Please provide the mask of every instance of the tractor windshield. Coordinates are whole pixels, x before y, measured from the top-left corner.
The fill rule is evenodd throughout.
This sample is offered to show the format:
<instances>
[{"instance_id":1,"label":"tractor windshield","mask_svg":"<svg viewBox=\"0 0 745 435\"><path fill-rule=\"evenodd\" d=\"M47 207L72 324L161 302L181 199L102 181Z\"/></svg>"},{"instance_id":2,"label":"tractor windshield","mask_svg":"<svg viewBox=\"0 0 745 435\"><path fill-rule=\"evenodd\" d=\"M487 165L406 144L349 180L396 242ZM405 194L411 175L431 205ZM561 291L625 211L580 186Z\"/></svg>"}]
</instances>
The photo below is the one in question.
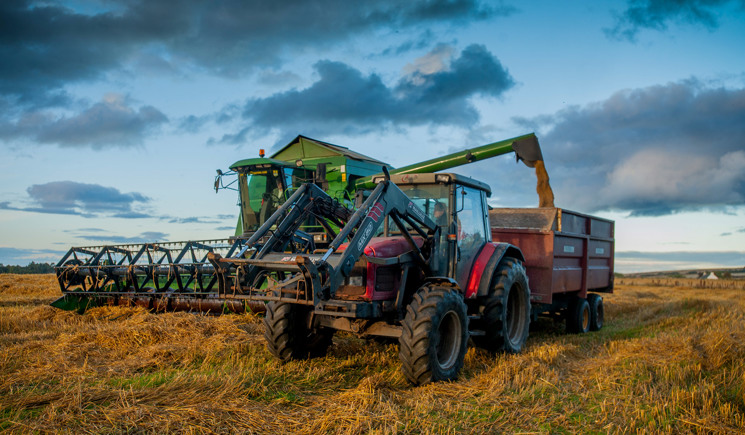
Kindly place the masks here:
<instances>
[{"instance_id":1,"label":"tractor windshield","mask_svg":"<svg viewBox=\"0 0 745 435\"><path fill-rule=\"evenodd\" d=\"M284 201L284 181L282 177L282 171L275 169L261 169L239 173L239 190L242 225L244 233L257 230L274 212Z\"/></svg>"},{"instance_id":2,"label":"tractor windshield","mask_svg":"<svg viewBox=\"0 0 745 435\"><path fill-rule=\"evenodd\" d=\"M436 245L436 251L432 253L432 258L430 266L436 273L443 275L447 273L447 244L445 240L447 233L448 219L450 207L450 191L448 186L441 184L420 184L416 185L398 185L401 189L411 200L416 205L431 219L440 227L440 239ZM389 234L400 234L399 230L390 219L388 223ZM408 231L413 230L406 224Z\"/></svg>"},{"instance_id":3,"label":"tractor windshield","mask_svg":"<svg viewBox=\"0 0 745 435\"><path fill-rule=\"evenodd\" d=\"M425 214L442 227L448 225L447 211L449 207L449 190L447 186L440 184L434 184L430 185L412 185L408 186L404 185L400 186L402 191L421 209L425 212Z\"/></svg>"}]
</instances>

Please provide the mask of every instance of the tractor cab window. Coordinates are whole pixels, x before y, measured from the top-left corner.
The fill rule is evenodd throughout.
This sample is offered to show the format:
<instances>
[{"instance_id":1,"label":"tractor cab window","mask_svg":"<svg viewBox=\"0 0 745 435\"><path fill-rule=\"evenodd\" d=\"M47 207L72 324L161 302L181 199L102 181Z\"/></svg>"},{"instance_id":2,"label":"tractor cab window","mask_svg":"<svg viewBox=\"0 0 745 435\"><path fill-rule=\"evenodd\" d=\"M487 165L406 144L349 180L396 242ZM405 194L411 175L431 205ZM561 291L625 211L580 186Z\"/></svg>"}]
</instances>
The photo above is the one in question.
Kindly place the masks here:
<instances>
[{"instance_id":1,"label":"tractor cab window","mask_svg":"<svg viewBox=\"0 0 745 435\"><path fill-rule=\"evenodd\" d=\"M276 210L284 201L284 189L283 180L281 175L282 171L275 169L261 169L244 172L239 174L239 188L241 204L243 228L243 232L253 231L257 230L266 219L273 214Z\"/></svg>"},{"instance_id":2,"label":"tractor cab window","mask_svg":"<svg viewBox=\"0 0 745 435\"><path fill-rule=\"evenodd\" d=\"M433 184L431 185L400 185L401 190L409 197L414 204L424 211L426 215L436 223L440 228L439 239L436 245L437 249L432 255L431 266L433 271L439 275L443 275L447 274L448 263L447 258L448 244L446 240L448 231L450 203L450 191L449 186L441 184ZM392 220L388 219L388 226L390 234L399 234L398 229ZM413 231L410 227L406 229Z\"/></svg>"},{"instance_id":3,"label":"tractor cab window","mask_svg":"<svg viewBox=\"0 0 745 435\"><path fill-rule=\"evenodd\" d=\"M485 215L484 204L481 191L465 186L458 186L455 192L457 224L457 237L458 257L456 271L456 281L463 287L466 283L474 260L487 239L484 213Z\"/></svg>"},{"instance_id":4,"label":"tractor cab window","mask_svg":"<svg viewBox=\"0 0 745 435\"><path fill-rule=\"evenodd\" d=\"M441 227L447 226L448 222L448 217L447 213L449 206L449 190L447 186L438 184L428 185L400 186L402 191L410 198L412 202L425 212L426 215Z\"/></svg>"}]
</instances>

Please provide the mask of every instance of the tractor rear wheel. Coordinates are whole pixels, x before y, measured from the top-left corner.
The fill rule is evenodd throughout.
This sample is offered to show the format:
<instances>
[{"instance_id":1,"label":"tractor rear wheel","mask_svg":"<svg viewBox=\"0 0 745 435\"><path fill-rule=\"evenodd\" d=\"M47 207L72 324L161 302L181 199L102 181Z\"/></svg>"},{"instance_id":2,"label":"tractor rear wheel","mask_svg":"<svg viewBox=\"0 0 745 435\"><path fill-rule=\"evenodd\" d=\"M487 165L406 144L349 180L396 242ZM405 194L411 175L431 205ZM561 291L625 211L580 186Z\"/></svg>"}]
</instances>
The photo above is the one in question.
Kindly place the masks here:
<instances>
[{"instance_id":1,"label":"tractor rear wheel","mask_svg":"<svg viewBox=\"0 0 745 435\"><path fill-rule=\"evenodd\" d=\"M334 330L325 328L310 329L307 324L308 317L310 313L309 309L300 305L282 302L269 302L266 307L266 312L264 320L267 349L280 360L285 361L292 359L305 359L325 356L332 341Z\"/></svg>"},{"instance_id":2,"label":"tractor rear wheel","mask_svg":"<svg viewBox=\"0 0 745 435\"><path fill-rule=\"evenodd\" d=\"M400 351L399 355L402 363L403 372L407 379L418 386L433 381L442 381L456 379L463 365L468 343L468 318L462 294L448 287L426 286L419 289L408 306L406 315L402 323L403 331L399 339Z\"/></svg>"},{"instance_id":3,"label":"tractor rear wheel","mask_svg":"<svg viewBox=\"0 0 745 435\"><path fill-rule=\"evenodd\" d=\"M502 351L509 353L517 353L521 351L528 337L531 315L530 292L526 272L524 267L519 260L511 257L504 257L500 262L494 275L492 288L489 295L483 303L479 328L484 330L484 336L473 336L474 343L478 346L492 352Z\"/></svg>"},{"instance_id":4,"label":"tractor rear wheel","mask_svg":"<svg viewBox=\"0 0 745 435\"><path fill-rule=\"evenodd\" d=\"M581 334L590 331L591 315L590 306L586 298L574 297L570 302L567 311L566 326L568 332Z\"/></svg>"},{"instance_id":5,"label":"tractor rear wheel","mask_svg":"<svg viewBox=\"0 0 745 435\"><path fill-rule=\"evenodd\" d=\"M604 322L604 314L603 299L600 295L592 293L593 294L588 294L587 300L590 308L590 323L589 327L590 331L596 331L600 330L603 326Z\"/></svg>"}]
</instances>

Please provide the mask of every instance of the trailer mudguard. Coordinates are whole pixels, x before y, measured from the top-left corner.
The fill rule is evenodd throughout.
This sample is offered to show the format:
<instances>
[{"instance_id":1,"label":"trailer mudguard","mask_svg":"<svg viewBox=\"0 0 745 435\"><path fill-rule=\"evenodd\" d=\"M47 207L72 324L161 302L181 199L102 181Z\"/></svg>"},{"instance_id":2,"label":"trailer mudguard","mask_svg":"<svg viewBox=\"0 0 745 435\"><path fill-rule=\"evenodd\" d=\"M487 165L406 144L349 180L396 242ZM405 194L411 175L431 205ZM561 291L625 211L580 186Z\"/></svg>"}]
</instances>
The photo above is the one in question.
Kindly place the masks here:
<instances>
[{"instance_id":1,"label":"trailer mudguard","mask_svg":"<svg viewBox=\"0 0 745 435\"><path fill-rule=\"evenodd\" d=\"M525 260L521 250L517 247L508 243L501 243L489 242L484 245L475 260L469 278L465 293L465 298L471 298L488 295L494 273L500 260L506 256L516 258L524 262Z\"/></svg>"}]
</instances>

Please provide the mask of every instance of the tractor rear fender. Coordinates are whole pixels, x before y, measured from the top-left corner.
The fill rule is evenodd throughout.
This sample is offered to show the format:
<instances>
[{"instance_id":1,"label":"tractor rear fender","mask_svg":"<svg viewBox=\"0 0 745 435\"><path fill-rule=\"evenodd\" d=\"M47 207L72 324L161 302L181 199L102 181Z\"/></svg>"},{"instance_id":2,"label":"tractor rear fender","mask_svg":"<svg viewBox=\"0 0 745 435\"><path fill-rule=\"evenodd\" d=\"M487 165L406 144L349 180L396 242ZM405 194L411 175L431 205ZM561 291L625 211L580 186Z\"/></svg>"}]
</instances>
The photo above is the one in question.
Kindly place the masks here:
<instances>
[{"instance_id":1,"label":"tractor rear fender","mask_svg":"<svg viewBox=\"0 0 745 435\"><path fill-rule=\"evenodd\" d=\"M524 256L519 248L509 243L497 243L491 242L484 245L473 264L473 267L466 287L465 298L473 298L479 296L487 296L489 291L493 276L500 261L505 256L512 257L524 262Z\"/></svg>"}]
</instances>

